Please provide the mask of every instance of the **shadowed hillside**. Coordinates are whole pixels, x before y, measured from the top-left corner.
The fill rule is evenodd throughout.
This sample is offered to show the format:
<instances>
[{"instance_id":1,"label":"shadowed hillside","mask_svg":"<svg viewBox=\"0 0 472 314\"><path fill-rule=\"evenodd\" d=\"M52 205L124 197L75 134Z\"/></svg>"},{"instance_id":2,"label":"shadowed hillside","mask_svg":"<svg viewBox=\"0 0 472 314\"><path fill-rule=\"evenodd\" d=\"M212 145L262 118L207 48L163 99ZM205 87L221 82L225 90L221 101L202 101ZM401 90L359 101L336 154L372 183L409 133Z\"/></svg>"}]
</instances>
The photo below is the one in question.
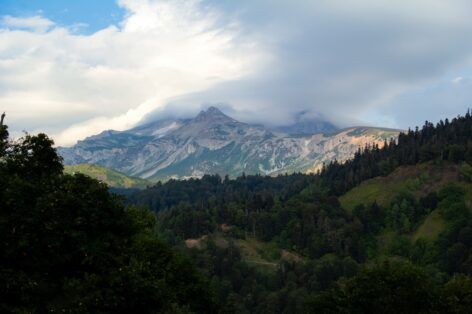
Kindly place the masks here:
<instances>
[{"instance_id":1,"label":"shadowed hillside","mask_svg":"<svg viewBox=\"0 0 472 314\"><path fill-rule=\"evenodd\" d=\"M90 164L80 164L78 165L66 165L64 168L65 173L71 174L80 173L89 176L107 184L108 186L116 188L138 188L142 189L152 184L148 181L140 178L130 177L124 174L112 169L101 166Z\"/></svg>"}]
</instances>

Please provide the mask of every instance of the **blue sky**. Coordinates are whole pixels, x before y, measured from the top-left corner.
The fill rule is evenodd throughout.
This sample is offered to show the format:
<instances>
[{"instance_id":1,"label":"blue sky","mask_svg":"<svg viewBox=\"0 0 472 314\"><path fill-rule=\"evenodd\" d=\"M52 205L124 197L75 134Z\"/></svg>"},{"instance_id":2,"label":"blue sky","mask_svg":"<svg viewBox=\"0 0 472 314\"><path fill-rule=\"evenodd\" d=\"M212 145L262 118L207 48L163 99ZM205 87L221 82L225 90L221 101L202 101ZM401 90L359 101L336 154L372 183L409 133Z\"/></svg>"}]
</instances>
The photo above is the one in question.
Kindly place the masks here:
<instances>
[{"instance_id":1,"label":"blue sky","mask_svg":"<svg viewBox=\"0 0 472 314\"><path fill-rule=\"evenodd\" d=\"M472 0L376 0L312 0L275 1L271 0L146 0L46 1L0 0L0 111L7 111L10 128L14 133L43 131L51 134L60 145L69 145L80 139L107 129L123 130L150 119L172 116L190 117L206 106L219 105L235 118L243 121L276 125L290 124L298 113L305 112L307 117L320 116L342 127L359 124L406 128L464 113L472 104Z\"/></svg>"},{"instance_id":2,"label":"blue sky","mask_svg":"<svg viewBox=\"0 0 472 314\"><path fill-rule=\"evenodd\" d=\"M27 17L40 15L53 21L60 25L67 26L78 24L84 24L78 30L80 33L89 34L113 24L119 24L123 17L125 11L117 5L116 0L22 0L0 0L0 15L8 15L20 17Z\"/></svg>"}]
</instances>

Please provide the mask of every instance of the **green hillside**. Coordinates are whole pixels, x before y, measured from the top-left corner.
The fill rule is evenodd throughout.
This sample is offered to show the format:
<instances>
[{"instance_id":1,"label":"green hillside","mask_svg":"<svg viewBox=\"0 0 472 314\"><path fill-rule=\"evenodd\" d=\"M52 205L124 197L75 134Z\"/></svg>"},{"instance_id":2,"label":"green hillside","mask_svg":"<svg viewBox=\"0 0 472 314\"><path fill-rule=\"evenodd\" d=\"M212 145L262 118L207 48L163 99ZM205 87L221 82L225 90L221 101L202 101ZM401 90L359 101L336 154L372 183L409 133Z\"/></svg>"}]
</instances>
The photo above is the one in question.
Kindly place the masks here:
<instances>
[{"instance_id":1,"label":"green hillside","mask_svg":"<svg viewBox=\"0 0 472 314\"><path fill-rule=\"evenodd\" d=\"M340 197L339 199L343 208L350 210L361 204L367 204L375 202L382 206L388 205L396 194L407 191L418 197L424 196L433 191L437 191L446 185L451 182L458 182L460 174L459 165L444 162L440 163L429 162L413 166L403 166L398 168L387 176L382 177L378 177L364 181L359 186L355 187ZM463 187L470 187L467 184Z\"/></svg>"},{"instance_id":2,"label":"green hillside","mask_svg":"<svg viewBox=\"0 0 472 314\"><path fill-rule=\"evenodd\" d=\"M151 208L158 213L158 233L182 252L186 252L211 279L212 285L224 302L233 302L237 312L251 309L259 313L269 306L288 309L292 312L305 312L305 301L313 298L314 305L309 305L315 314L318 306L327 306L319 298L326 294L333 285L359 280L364 272L370 272L372 266L383 276L405 276L402 281L409 280L407 273L411 271L413 276L425 276L429 278L425 289L439 289L444 282L453 281L455 272L469 274L472 257L472 183L464 172L468 164L437 160L413 165L400 166L388 175L369 179L338 197L329 194L329 190L317 181L318 177L298 176L281 176L274 178L249 176L227 181L215 176L208 176L200 180L172 181L137 193L133 201L139 204L153 204ZM409 294L419 292L418 284L424 279L415 279L415 283L400 285ZM246 303L245 295L254 295L255 303ZM392 282L392 289L398 289L399 283ZM366 282L375 274L369 273ZM383 282L376 289L384 289Z\"/></svg>"},{"instance_id":3,"label":"green hillside","mask_svg":"<svg viewBox=\"0 0 472 314\"><path fill-rule=\"evenodd\" d=\"M461 165L444 162L437 163L429 162L430 163L419 164L415 166L403 166L398 168L388 176L382 177L378 177L365 181L338 198L342 207L351 213L356 207L363 206L368 206L375 202L381 207L391 207L398 195L410 195L417 200L424 198L433 193L440 193L440 191L448 187L453 186L458 188L465 192L464 199L465 204L472 212L472 184L462 180ZM429 208L432 211L421 220L406 236L412 243L420 239L431 241L435 241L443 231L449 229L442 213L440 204L437 209ZM391 238L399 234L398 230L385 230L379 237L381 244L384 248L392 244Z\"/></svg>"},{"instance_id":4,"label":"green hillside","mask_svg":"<svg viewBox=\"0 0 472 314\"><path fill-rule=\"evenodd\" d=\"M236 237L227 231L219 231L210 235L206 235L196 239L186 239L184 242L186 248L195 248L199 250L206 250L211 246L215 246L221 249L226 249L231 248L240 253L241 261L254 270L273 275L278 269L281 263L286 262L304 263L303 257L292 251L286 250L279 247L273 242L265 242L249 236L242 238ZM235 226L225 226L234 230Z\"/></svg>"},{"instance_id":5,"label":"green hillside","mask_svg":"<svg viewBox=\"0 0 472 314\"><path fill-rule=\"evenodd\" d=\"M97 165L91 164L80 164L78 165L68 165L64 167L66 173L72 174L77 173L81 173L89 176L105 183L111 187L120 188L136 188L143 189L152 184L148 181L140 178L130 177L124 174L113 169Z\"/></svg>"},{"instance_id":6,"label":"green hillside","mask_svg":"<svg viewBox=\"0 0 472 314\"><path fill-rule=\"evenodd\" d=\"M446 228L446 224L443 218L442 218L439 210L434 210L425 218L423 223L419 226L412 236L412 241L417 241L418 239L422 239L432 241L436 240L439 236Z\"/></svg>"}]
</instances>

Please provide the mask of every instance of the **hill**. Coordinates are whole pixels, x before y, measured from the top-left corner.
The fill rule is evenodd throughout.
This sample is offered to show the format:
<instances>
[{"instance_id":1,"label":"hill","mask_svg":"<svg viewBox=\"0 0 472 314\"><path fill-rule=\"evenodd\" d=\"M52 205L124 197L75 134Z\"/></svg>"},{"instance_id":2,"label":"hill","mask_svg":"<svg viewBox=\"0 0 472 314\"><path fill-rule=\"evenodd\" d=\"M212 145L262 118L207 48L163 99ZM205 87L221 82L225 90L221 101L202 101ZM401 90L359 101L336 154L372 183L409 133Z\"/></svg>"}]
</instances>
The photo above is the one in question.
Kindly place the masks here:
<instances>
[{"instance_id":1,"label":"hill","mask_svg":"<svg viewBox=\"0 0 472 314\"><path fill-rule=\"evenodd\" d=\"M429 162L412 166L402 166L397 168L390 174L386 176L381 176L364 181L358 186L353 188L339 198L341 205L346 209L352 211L357 205L376 203L382 206L386 206L391 202L395 195L404 192L412 193L417 198L424 197L430 193L439 191L442 188L453 182L461 186L467 191L467 200L472 201L472 185L463 181L459 181L461 176L461 165L447 162Z\"/></svg>"},{"instance_id":2,"label":"hill","mask_svg":"<svg viewBox=\"0 0 472 314\"><path fill-rule=\"evenodd\" d=\"M118 188L136 188L143 189L152 184L148 181L140 178L130 177L122 173L112 169L97 165L91 164L80 164L76 165L66 165L63 172L71 174L77 173L81 173L96 179L105 183L111 187Z\"/></svg>"},{"instance_id":3,"label":"hill","mask_svg":"<svg viewBox=\"0 0 472 314\"><path fill-rule=\"evenodd\" d=\"M472 183L463 176L463 163L433 161L416 165L400 166L387 176L370 178L337 198L320 180L319 176L295 175L274 177L246 176L231 180L223 180L215 175L187 181L171 181L134 194L130 201L140 205L148 204L158 215L158 232L161 237L189 256L212 280L212 284L224 303L243 311L259 312L273 305L276 310L284 309L289 312L308 312L305 306L309 300L327 292L332 285L344 278L355 278L360 270L384 261L407 262L428 273L428 278L432 278L431 289L452 278L453 273L468 273L469 261L472 255ZM245 303L245 295L252 295L253 302ZM417 288L408 292L415 293Z\"/></svg>"},{"instance_id":4,"label":"hill","mask_svg":"<svg viewBox=\"0 0 472 314\"><path fill-rule=\"evenodd\" d=\"M384 208L393 207L398 201L399 195L409 196L416 202L420 202L449 189L458 189L464 193L463 204L472 213L472 182L463 178L463 164L455 164L447 162L430 162L411 166L401 166L385 177L377 177L365 181L338 198L342 207L350 212L376 204ZM416 225L405 235L412 244L421 239L431 241L438 239L441 233L448 229L447 219L443 216L441 208L427 208L427 214L417 221ZM379 237L385 250L391 244L392 236L399 230L385 230ZM401 211L397 207L394 211Z\"/></svg>"}]
</instances>

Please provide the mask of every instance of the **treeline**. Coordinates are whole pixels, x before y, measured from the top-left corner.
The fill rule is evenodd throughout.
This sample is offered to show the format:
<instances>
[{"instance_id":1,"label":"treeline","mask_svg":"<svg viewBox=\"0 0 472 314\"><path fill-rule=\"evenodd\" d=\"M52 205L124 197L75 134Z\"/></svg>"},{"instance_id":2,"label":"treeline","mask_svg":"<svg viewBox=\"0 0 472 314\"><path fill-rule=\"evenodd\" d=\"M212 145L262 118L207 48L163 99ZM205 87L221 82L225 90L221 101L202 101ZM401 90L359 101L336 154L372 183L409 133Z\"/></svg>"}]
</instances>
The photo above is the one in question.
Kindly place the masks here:
<instances>
[{"instance_id":1,"label":"treeline","mask_svg":"<svg viewBox=\"0 0 472 314\"><path fill-rule=\"evenodd\" d=\"M329 184L334 193L340 195L367 179L379 176L384 176L390 173L399 166L406 165L412 165L433 160L440 160L454 162L466 161L472 164L472 116L469 110L464 116L460 116L451 120L445 119L435 125L427 120L421 129L409 130L405 133L400 133L397 140L386 141L381 149L378 145L368 146L359 150L352 159L341 164L336 161L332 162L323 169L321 173L323 180Z\"/></svg>"},{"instance_id":2,"label":"treeline","mask_svg":"<svg viewBox=\"0 0 472 314\"><path fill-rule=\"evenodd\" d=\"M226 175L223 179L218 175L205 175L199 179L194 178L187 180L170 180L163 185L160 181L152 187L142 191L137 191L127 198L132 203L136 203L147 206L154 212L158 212L162 210L169 209L182 203L199 204L201 208L206 208L210 206L223 206L229 203L235 202L239 203L243 202L247 203L247 208L271 207L275 200L281 201L285 201L298 193L307 186L317 180L315 175L296 174L290 175L280 175L276 177L272 177L257 175L251 175L247 176L243 175L231 181Z\"/></svg>"}]
</instances>

